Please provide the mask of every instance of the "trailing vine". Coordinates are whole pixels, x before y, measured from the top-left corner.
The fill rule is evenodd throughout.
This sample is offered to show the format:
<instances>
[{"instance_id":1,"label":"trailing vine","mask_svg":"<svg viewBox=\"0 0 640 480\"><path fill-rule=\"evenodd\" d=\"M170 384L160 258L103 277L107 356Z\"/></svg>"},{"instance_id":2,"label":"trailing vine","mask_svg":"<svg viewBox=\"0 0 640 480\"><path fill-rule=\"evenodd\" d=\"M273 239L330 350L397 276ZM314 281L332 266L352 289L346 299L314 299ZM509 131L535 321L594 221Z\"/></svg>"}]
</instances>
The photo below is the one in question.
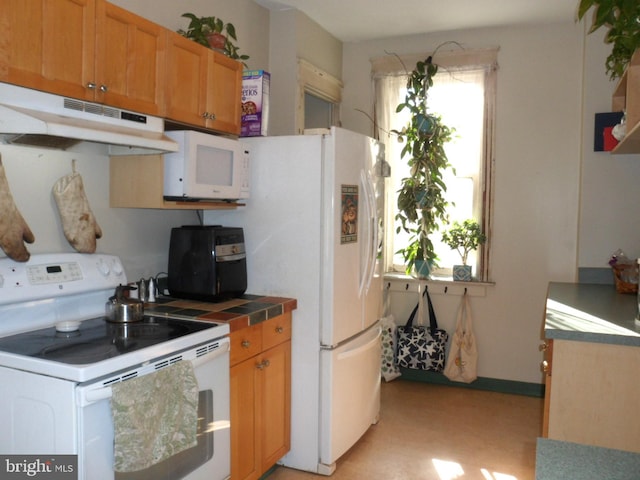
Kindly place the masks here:
<instances>
[{"instance_id":1,"label":"trailing vine","mask_svg":"<svg viewBox=\"0 0 640 480\"><path fill-rule=\"evenodd\" d=\"M453 130L442 123L441 117L428 111L428 89L433 86L433 78L439 69L430 55L425 61L419 61L409 76L407 82L407 91L404 101L397 106L396 113L407 109L411 115L409 122L400 130L392 130L402 142L407 141L402 150L402 158L408 157L407 162L410 169L410 175L402 180L397 199L398 212L395 219L400 221L396 234L403 230L410 235L410 242L406 247L397 251L405 258L407 273L411 273L416 262L425 261L432 265L437 264L437 256L429 236L438 229L440 222L446 223L448 203L445 198L446 185L443 179L444 172L451 167L443 146L452 138Z\"/></svg>"}]
</instances>

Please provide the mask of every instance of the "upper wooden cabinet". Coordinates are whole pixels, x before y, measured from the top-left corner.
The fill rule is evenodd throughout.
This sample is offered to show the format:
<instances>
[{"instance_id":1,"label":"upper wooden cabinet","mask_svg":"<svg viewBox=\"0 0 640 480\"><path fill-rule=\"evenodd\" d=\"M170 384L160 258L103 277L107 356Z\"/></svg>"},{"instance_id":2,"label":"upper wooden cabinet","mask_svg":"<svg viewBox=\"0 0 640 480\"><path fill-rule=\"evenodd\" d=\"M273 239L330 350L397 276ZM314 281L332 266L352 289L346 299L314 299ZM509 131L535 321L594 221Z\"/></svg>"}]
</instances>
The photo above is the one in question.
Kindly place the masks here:
<instances>
[{"instance_id":1,"label":"upper wooden cabinet","mask_svg":"<svg viewBox=\"0 0 640 480\"><path fill-rule=\"evenodd\" d=\"M2 5L0 32L0 80L27 87L85 100L93 100L94 92L86 87L88 83L94 81L95 34L96 0L5 0Z\"/></svg>"},{"instance_id":2,"label":"upper wooden cabinet","mask_svg":"<svg viewBox=\"0 0 640 480\"><path fill-rule=\"evenodd\" d=\"M174 32L169 32L167 46L165 105L165 117L171 120L235 135L239 135L240 131L241 111L242 64L219 53L206 48Z\"/></svg>"},{"instance_id":3,"label":"upper wooden cabinet","mask_svg":"<svg viewBox=\"0 0 640 480\"><path fill-rule=\"evenodd\" d=\"M166 30L160 26L103 0L97 0L96 33L95 90L95 99L101 103L105 103L109 105L158 116L162 114L164 86L164 68L166 37Z\"/></svg>"},{"instance_id":4,"label":"upper wooden cabinet","mask_svg":"<svg viewBox=\"0 0 640 480\"><path fill-rule=\"evenodd\" d=\"M3 3L2 16L4 24L0 26L0 42L5 47L0 55L0 80L10 83L71 97L154 115L161 114L164 72L165 29L145 19L102 0L9 0Z\"/></svg>"},{"instance_id":5,"label":"upper wooden cabinet","mask_svg":"<svg viewBox=\"0 0 640 480\"><path fill-rule=\"evenodd\" d=\"M242 64L104 0L4 0L0 14L0 81L74 98L108 105L141 113L164 117L178 123L235 135L240 135L241 108Z\"/></svg>"}]
</instances>

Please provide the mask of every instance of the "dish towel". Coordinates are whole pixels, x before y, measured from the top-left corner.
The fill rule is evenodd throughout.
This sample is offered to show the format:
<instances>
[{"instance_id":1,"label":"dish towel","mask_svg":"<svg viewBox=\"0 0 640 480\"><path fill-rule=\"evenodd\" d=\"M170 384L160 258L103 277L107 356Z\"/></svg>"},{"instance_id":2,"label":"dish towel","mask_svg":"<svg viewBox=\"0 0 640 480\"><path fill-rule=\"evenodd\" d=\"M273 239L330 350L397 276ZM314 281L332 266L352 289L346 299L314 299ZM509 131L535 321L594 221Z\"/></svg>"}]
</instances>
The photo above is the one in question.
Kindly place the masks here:
<instances>
[{"instance_id":1,"label":"dish towel","mask_svg":"<svg viewBox=\"0 0 640 480\"><path fill-rule=\"evenodd\" d=\"M148 375L118 383L112 386L111 408L114 424L114 470L118 472L131 472L145 469L197 444L198 386L192 363L188 361L180 361L173 365Z\"/></svg>"}]
</instances>

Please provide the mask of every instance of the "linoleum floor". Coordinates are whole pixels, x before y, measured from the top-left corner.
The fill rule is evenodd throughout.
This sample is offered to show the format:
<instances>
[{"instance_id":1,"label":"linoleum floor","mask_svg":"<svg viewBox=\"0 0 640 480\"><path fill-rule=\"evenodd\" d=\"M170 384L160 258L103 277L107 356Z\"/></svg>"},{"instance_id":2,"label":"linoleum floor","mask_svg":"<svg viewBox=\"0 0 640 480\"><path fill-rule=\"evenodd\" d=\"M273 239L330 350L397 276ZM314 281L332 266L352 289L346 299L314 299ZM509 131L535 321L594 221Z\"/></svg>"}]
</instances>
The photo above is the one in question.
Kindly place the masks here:
<instances>
[{"instance_id":1,"label":"linoleum floor","mask_svg":"<svg viewBox=\"0 0 640 480\"><path fill-rule=\"evenodd\" d=\"M382 384L380 421L367 431L360 441L338 460L336 471L329 479L336 480L533 480L535 476L535 448L542 426L543 399L532 397L399 380ZM289 480L322 479L322 476L279 466L266 480Z\"/></svg>"}]
</instances>

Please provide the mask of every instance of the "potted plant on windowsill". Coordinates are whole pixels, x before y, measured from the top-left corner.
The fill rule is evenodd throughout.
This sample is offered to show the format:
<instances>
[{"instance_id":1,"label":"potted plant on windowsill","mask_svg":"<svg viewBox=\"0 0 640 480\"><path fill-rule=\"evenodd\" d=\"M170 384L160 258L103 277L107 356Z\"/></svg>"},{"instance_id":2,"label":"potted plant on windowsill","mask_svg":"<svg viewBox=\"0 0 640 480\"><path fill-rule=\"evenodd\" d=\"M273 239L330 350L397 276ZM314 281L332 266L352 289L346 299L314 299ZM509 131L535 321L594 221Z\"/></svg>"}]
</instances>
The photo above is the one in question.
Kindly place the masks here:
<instances>
[{"instance_id":1,"label":"potted plant on windowsill","mask_svg":"<svg viewBox=\"0 0 640 480\"><path fill-rule=\"evenodd\" d=\"M634 53L640 46L640 2L625 0L580 0L576 19L581 20L590 9L595 6L589 34L604 26L608 29L604 42L612 45L612 50L605 63L606 71L612 80L622 76Z\"/></svg>"},{"instance_id":2,"label":"potted plant on windowsill","mask_svg":"<svg viewBox=\"0 0 640 480\"><path fill-rule=\"evenodd\" d=\"M181 16L191 20L186 30L179 29L178 33L204 46L220 52L236 60L241 60L246 67L245 60L249 59L249 55L239 54L239 48L230 39L237 41L235 26L230 23L226 23L221 19L214 16L198 17L192 13L185 13Z\"/></svg>"},{"instance_id":3,"label":"potted plant on windowsill","mask_svg":"<svg viewBox=\"0 0 640 480\"><path fill-rule=\"evenodd\" d=\"M408 157L407 161L410 168L410 175L402 180L401 187L398 193L396 219L402 224L396 229L398 234L402 229L410 235L410 244L396 252L403 255L407 274L416 273L419 278L428 278L432 266L436 264L437 258L433 244L429 237L434 231L438 230L440 222L446 222L446 210L448 203L445 198L446 186L443 179L444 171L451 167L443 147L451 138L453 130L443 124L440 117L428 111L427 95L438 69L431 56L424 61L418 62L408 78L405 100L397 106L396 112L406 109L412 114L408 124L400 130L392 130L405 145L402 150L402 158Z\"/></svg>"},{"instance_id":4,"label":"potted plant on windowsill","mask_svg":"<svg viewBox=\"0 0 640 480\"><path fill-rule=\"evenodd\" d=\"M469 219L462 222L454 222L451 227L442 234L442 241L452 249L458 252L462 261L462 265L453 265L453 281L471 281L472 268L467 263L469 253L477 248L486 241L486 235L482 232L479 224L475 220Z\"/></svg>"}]
</instances>

